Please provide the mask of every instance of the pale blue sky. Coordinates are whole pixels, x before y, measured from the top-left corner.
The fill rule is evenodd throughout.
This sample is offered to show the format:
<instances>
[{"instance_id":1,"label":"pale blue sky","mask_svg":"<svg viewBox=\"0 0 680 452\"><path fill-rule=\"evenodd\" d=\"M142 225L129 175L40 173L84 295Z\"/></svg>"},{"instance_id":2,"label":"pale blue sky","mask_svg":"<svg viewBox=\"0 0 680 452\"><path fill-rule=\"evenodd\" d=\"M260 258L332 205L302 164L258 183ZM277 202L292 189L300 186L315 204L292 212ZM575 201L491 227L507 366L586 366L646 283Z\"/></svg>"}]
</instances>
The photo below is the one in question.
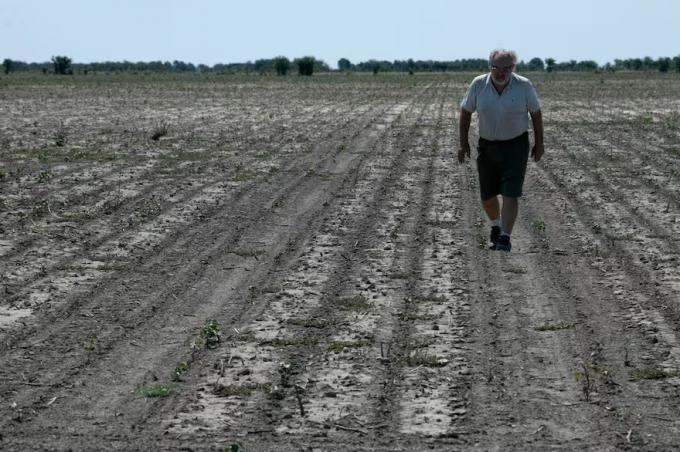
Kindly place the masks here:
<instances>
[{"instance_id":1,"label":"pale blue sky","mask_svg":"<svg viewBox=\"0 0 680 452\"><path fill-rule=\"evenodd\" d=\"M370 59L435 59L486 58L491 49L497 47L514 48L522 60L552 57L559 61L591 59L603 64L616 58L676 56L680 51L680 0L571 0L558 2L547 0L484 0L478 1L438 0L290 0L286 1L256 0L0 0L0 57L35 62L48 61L52 55L68 55L76 62L176 60L212 65L216 63L239 62L284 55L290 58L312 55L335 67L338 59L345 57L356 63Z\"/></svg>"}]
</instances>

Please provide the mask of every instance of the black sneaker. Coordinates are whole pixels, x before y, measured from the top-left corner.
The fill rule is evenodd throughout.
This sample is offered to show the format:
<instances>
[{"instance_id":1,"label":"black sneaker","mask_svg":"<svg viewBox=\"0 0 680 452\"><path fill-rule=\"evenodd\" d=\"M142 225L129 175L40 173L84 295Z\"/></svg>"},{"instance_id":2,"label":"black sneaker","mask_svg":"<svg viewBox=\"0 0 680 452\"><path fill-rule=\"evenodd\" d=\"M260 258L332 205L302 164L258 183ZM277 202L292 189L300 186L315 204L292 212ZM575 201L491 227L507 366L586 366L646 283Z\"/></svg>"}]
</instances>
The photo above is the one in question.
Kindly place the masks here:
<instances>
[{"instance_id":1,"label":"black sneaker","mask_svg":"<svg viewBox=\"0 0 680 452\"><path fill-rule=\"evenodd\" d=\"M503 236L500 236L496 245L495 249L501 251L510 252L511 250L510 236L506 235L501 235Z\"/></svg>"},{"instance_id":2,"label":"black sneaker","mask_svg":"<svg viewBox=\"0 0 680 452\"><path fill-rule=\"evenodd\" d=\"M489 248L493 250L495 250L498 241L501 233L501 230L499 226L492 226L491 229L490 236L490 240L491 244Z\"/></svg>"}]
</instances>

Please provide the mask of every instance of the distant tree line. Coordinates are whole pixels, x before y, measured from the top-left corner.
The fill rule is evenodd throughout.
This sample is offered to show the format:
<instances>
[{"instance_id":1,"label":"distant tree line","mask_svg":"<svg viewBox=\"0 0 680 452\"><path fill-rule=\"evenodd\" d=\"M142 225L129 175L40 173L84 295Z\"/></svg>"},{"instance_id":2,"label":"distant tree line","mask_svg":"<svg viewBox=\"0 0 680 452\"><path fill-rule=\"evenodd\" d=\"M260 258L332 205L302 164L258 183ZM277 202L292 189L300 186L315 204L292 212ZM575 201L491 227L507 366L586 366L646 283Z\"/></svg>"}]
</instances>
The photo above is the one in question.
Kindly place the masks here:
<instances>
[{"instance_id":1,"label":"distant tree line","mask_svg":"<svg viewBox=\"0 0 680 452\"><path fill-rule=\"evenodd\" d=\"M5 58L2 64L4 74L32 71L67 75L71 74L140 72L145 73L248 73L285 75L292 73L309 76L316 72L329 72L333 70L324 62L312 56L306 56L291 60L284 56L239 63L220 63L210 66L203 64L196 65L181 61L117 62L74 63L68 56L53 56L50 62L30 63ZM635 70L667 72L672 71L680 72L680 55L672 58L666 57L655 59L650 57L627 59L617 59L602 66L593 60L557 62L552 58L532 58L528 62L520 61L517 65L517 72L534 71L598 71ZM489 62L485 59L463 59L448 61L424 60L370 60L354 64L346 58L342 58L337 62L338 70L344 72L371 72L375 74L382 72L443 72L466 71L486 71Z\"/></svg>"}]
</instances>

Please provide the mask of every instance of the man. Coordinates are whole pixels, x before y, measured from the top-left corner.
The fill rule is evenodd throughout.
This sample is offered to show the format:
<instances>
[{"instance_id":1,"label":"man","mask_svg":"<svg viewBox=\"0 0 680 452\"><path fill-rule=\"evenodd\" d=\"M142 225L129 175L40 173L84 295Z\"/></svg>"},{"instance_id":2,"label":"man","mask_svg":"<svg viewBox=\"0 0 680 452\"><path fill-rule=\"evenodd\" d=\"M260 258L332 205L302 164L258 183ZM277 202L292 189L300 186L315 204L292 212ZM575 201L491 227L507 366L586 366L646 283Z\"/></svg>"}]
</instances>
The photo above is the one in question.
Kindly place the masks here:
<instances>
[{"instance_id":1,"label":"man","mask_svg":"<svg viewBox=\"0 0 680 452\"><path fill-rule=\"evenodd\" d=\"M542 116L538 96L530 81L526 78L513 73L517 59L515 51L498 48L489 54L489 73L478 76L472 82L461 104L459 127L460 145L458 160L462 164L470 154L468 135L473 111L477 111L479 127L479 139L477 163L482 205L491 223L491 249L511 252L510 236L518 213L518 199L521 195L529 153L528 118L530 114L534 132L534 145L530 154L537 163L544 153ZM498 195L502 196L502 203L499 203Z\"/></svg>"}]
</instances>

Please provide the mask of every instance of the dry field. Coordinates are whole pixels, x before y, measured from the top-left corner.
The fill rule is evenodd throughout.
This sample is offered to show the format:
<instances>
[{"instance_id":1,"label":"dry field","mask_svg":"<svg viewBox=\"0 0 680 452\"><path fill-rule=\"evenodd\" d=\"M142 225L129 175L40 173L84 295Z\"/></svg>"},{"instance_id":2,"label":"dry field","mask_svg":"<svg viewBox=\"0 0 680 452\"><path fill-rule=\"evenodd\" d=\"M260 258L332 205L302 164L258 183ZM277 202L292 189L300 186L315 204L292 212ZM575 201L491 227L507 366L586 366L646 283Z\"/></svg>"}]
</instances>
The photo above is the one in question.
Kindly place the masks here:
<instances>
[{"instance_id":1,"label":"dry field","mask_svg":"<svg viewBox=\"0 0 680 452\"><path fill-rule=\"evenodd\" d=\"M117 76L0 78L0 449L236 450L378 450L671 449L680 446L680 177L680 79L676 74L532 75L543 102L547 155L540 164L530 163L511 255L486 250L488 227L481 214L474 163L455 162L458 104L473 74L453 75L314 76L310 79L290 78Z\"/></svg>"}]
</instances>

